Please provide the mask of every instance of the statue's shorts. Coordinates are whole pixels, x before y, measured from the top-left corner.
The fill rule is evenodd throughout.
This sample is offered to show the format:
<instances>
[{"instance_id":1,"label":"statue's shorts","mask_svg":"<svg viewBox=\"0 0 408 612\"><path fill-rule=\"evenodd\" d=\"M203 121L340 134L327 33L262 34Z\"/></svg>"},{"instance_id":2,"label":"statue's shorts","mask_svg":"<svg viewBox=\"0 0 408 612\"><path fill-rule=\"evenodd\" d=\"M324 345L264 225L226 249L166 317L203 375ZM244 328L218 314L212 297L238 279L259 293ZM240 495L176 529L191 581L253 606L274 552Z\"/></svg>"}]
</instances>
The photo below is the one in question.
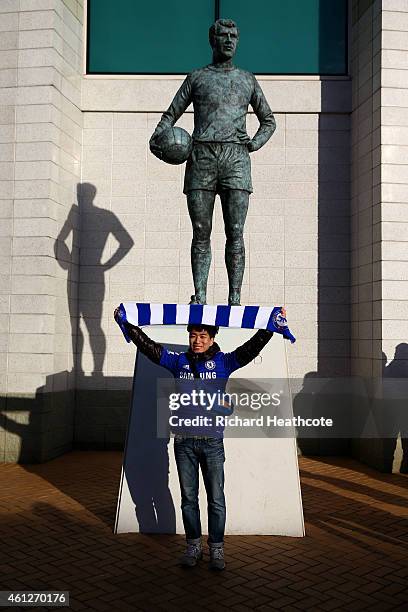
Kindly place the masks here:
<instances>
[{"instance_id":1,"label":"statue's shorts","mask_svg":"<svg viewBox=\"0 0 408 612\"><path fill-rule=\"evenodd\" d=\"M203 143L196 142L186 165L183 193L187 194L191 190L206 190L218 193L225 190L242 190L252 193L251 170L251 164L249 152L246 145L228 142L224 143L218 142L209 142Z\"/></svg>"}]
</instances>

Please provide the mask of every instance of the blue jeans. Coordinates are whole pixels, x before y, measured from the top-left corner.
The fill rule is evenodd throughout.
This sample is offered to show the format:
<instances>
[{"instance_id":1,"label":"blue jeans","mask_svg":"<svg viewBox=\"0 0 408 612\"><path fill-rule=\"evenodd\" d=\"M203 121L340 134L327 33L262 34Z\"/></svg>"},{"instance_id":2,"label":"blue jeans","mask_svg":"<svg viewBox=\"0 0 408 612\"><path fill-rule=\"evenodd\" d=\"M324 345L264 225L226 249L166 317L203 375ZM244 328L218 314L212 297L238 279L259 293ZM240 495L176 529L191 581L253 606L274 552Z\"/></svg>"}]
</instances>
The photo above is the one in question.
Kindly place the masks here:
<instances>
[{"instance_id":1,"label":"blue jeans","mask_svg":"<svg viewBox=\"0 0 408 612\"><path fill-rule=\"evenodd\" d=\"M225 459L223 439L206 437L199 438L175 436L174 449L181 491L181 505L183 521L187 540L198 540L201 536L201 525L198 499L199 481L199 467L200 465L207 494L208 514L208 544L219 544L223 543L226 515L226 509L224 493L224 463Z\"/></svg>"}]
</instances>

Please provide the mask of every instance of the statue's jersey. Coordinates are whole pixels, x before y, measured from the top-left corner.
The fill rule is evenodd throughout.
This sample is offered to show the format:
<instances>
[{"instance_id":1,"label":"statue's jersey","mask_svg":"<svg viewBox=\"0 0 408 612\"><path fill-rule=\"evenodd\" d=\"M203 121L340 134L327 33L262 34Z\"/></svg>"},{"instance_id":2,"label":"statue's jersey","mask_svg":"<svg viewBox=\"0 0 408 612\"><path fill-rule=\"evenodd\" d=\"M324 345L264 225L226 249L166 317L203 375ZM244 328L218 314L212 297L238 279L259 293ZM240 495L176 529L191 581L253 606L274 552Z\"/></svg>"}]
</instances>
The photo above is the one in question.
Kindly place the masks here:
<instances>
[{"instance_id":1,"label":"statue's jersey","mask_svg":"<svg viewBox=\"0 0 408 612\"><path fill-rule=\"evenodd\" d=\"M260 148L272 135L276 126L274 117L260 86L253 74L235 67L228 70L218 68L214 65L210 65L194 71L189 74L176 94L169 108L163 115L155 131L156 136L165 129L174 125L190 104L193 103L194 111L194 124L193 141L198 142L225 142L241 144L246 144L251 140L246 131L246 117L248 110L248 105L251 105L260 123L260 127L252 141L252 150Z\"/></svg>"}]
</instances>

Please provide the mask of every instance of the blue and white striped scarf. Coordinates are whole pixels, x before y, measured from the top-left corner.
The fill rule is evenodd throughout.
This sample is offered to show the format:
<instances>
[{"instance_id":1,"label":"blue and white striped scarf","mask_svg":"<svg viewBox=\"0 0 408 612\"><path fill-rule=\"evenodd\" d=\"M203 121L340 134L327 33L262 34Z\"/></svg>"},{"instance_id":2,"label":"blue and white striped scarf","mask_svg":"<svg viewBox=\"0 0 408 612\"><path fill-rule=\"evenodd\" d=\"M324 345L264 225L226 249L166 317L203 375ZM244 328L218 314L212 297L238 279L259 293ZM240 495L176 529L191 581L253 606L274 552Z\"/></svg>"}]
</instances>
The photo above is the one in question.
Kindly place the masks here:
<instances>
[{"instance_id":1,"label":"blue and white striped scarf","mask_svg":"<svg viewBox=\"0 0 408 612\"><path fill-rule=\"evenodd\" d=\"M137 326L154 325L178 325L199 324L235 328L258 329L265 329L281 334L293 344L295 339L288 327L286 318L281 314L281 307L213 305L157 304L130 302L120 304L118 316L118 323L127 341L130 342L124 322L128 321L129 323Z\"/></svg>"}]
</instances>

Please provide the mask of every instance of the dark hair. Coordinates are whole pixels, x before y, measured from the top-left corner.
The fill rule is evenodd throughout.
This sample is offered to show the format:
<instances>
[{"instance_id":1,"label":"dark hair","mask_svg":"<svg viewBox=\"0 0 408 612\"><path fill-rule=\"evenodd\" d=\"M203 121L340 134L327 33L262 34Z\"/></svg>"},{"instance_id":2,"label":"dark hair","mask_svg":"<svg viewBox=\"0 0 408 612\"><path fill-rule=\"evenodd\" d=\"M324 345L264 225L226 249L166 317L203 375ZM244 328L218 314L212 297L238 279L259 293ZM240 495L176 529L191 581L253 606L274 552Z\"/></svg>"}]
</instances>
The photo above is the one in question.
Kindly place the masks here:
<instances>
[{"instance_id":1,"label":"dark hair","mask_svg":"<svg viewBox=\"0 0 408 612\"><path fill-rule=\"evenodd\" d=\"M207 325L203 324L190 324L187 326L187 330L189 333L194 330L199 331L207 331L210 337L210 338L214 338L216 334L217 334L219 330L218 326Z\"/></svg>"},{"instance_id":2,"label":"dark hair","mask_svg":"<svg viewBox=\"0 0 408 612\"><path fill-rule=\"evenodd\" d=\"M217 19L212 25L209 30L209 41L212 48L213 46L213 39L215 36L218 30L219 26L230 28L233 29L234 27L237 31L238 37L239 35L239 30L236 24L233 20L229 19Z\"/></svg>"}]
</instances>

